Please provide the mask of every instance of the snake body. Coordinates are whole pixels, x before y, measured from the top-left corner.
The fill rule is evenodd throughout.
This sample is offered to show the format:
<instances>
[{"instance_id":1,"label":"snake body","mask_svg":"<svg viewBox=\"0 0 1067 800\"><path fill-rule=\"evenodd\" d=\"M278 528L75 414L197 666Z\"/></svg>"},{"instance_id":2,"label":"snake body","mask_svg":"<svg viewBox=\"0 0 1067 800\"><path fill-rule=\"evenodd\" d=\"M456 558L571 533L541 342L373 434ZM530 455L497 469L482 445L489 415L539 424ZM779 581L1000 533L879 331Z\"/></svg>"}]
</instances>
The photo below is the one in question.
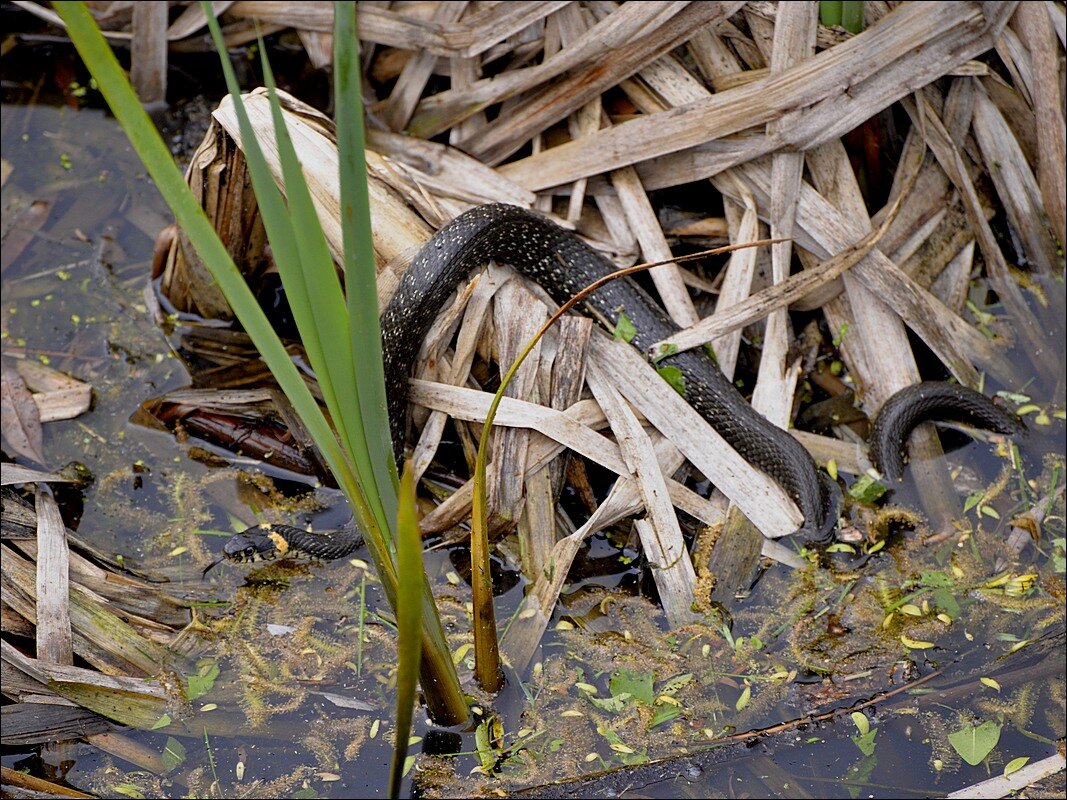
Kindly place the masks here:
<instances>
[{"instance_id":1,"label":"snake body","mask_svg":"<svg viewBox=\"0 0 1067 800\"><path fill-rule=\"evenodd\" d=\"M1026 429L1019 416L994 403L984 395L974 390L960 385L942 382L922 382L898 391L881 408L874 422L869 439L871 461L891 481L901 481L904 468L904 452L911 429L925 421L950 421L966 423L984 429L1007 435L1019 435Z\"/></svg>"},{"instance_id":2,"label":"snake body","mask_svg":"<svg viewBox=\"0 0 1067 800\"><path fill-rule=\"evenodd\" d=\"M302 557L329 560L345 557L362 545L362 537L354 530L346 529L330 532L313 532L287 525L270 523L251 527L231 537L224 545L223 556L226 560L236 563L248 563L285 558Z\"/></svg>"},{"instance_id":3,"label":"snake body","mask_svg":"<svg viewBox=\"0 0 1067 800\"><path fill-rule=\"evenodd\" d=\"M544 289L560 305L591 283L615 271L610 261L570 232L535 212L504 204L489 204L470 209L447 224L418 252L381 318L384 365L392 439L398 462L402 456L406 424L407 380L422 342L441 307L470 272L492 260L509 265ZM796 503L805 518L797 533L806 539L823 542L831 538L836 524L839 493L836 483L820 473L810 455L797 440L755 411L702 349L674 353L658 362L659 367L675 366L683 376L685 398L742 457L772 477ZM944 390L928 395L920 402L906 390L890 399L874 428L879 463L891 469L902 463L900 451L910 429L927 415L960 408L952 401L965 396L969 409L984 409L964 414L972 423L1004 422L1003 411L981 395ZM630 342L643 353L679 329L647 292L628 276L606 284L581 302L581 309L611 331L624 313L637 331ZM306 531L275 526L296 532L287 545L325 560L345 555L311 537ZM335 532L330 538L340 550L351 543L351 532ZM226 549L243 552L252 545L244 541ZM237 536L253 535L254 528Z\"/></svg>"}]
</instances>

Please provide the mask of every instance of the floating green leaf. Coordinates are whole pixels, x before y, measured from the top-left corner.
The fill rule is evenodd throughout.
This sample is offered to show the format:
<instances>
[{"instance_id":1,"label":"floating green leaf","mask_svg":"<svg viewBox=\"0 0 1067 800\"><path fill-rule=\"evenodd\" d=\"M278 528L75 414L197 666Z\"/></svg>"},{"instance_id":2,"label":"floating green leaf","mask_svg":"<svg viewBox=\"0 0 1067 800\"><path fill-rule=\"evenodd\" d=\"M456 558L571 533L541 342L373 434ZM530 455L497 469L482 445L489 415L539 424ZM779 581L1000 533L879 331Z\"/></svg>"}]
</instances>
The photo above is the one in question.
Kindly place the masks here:
<instances>
[{"instance_id":1,"label":"floating green leaf","mask_svg":"<svg viewBox=\"0 0 1067 800\"><path fill-rule=\"evenodd\" d=\"M985 495L985 490L977 490L977 491L970 493L966 499L963 508L964 512L969 511L981 502Z\"/></svg>"},{"instance_id":2,"label":"floating green leaf","mask_svg":"<svg viewBox=\"0 0 1067 800\"><path fill-rule=\"evenodd\" d=\"M859 736L855 736L851 737L852 741L856 745L863 755L869 757L873 755L876 745L875 738L879 729L872 729Z\"/></svg>"},{"instance_id":3,"label":"floating green leaf","mask_svg":"<svg viewBox=\"0 0 1067 800\"><path fill-rule=\"evenodd\" d=\"M198 673L187 677L188 689L188 699L192 701L204 696L212 689L220 671L218 664L210 660L204 660L198 666Z\"/></svg>"},{"instance_id":4,"label":"floating green leaf","mask_svg":"<svg viewBox=\"0 0 1067 800\"><path fill-rule=\"evenodd\" d=\"M617 697L624 693L631 695L637 701L650 706L654 699L653 689L654 677L653 672L637 673L629 670L621 669L612 673L609 683L609 687L612 695Z\"/></svg>"},{"instance_id":5,"label":"floating green leaf","mask_svg":"<svg viewBox=\"0 0 1067 800\"><path fill-rule=\"evenodd\" d=\"M684 711L680 707L668 704L664 704L656 707L653 717L648 726L650 730L674 719L681 715Z\"/></svg>"},{"instance_id":6,"label":"floating green leaf","mask_svg":"<svg viewBox=\"0 0 1067 800\"><path fill-rule=\"evenodd\" d=\"M165 747L162 753L162 759L167 773L172 771L186 760L187 754L186 749L182 743L173 737L168 737Z\"/></svg>"},{"instance_id":7,"label":"floating green leaf","mask_svg":"<svg viewBox=\"0 0 1067 800\"><path fill-rule=\"evenodd\" d=\"M886 487L880 482L869 475L863 474L849 487L848 491L850 496L862 503L873 503L887 491Z\"/></svg>"},{"instance_id":8,"label":"floating green leaf","mask_svg":"<svg viewBox=\"0 0 1067 800\"><path fill-rule=\"evenodd\" d=\"M608 698L587 697L588 701L598 708L613 714L619 713L628 706L633 698L631 694L625 692Z\"/></svg>"},{"instance_id":9,"label":"floating green leaf","mask_svg":"<svg viewBox=\"0 0 1067 800\"><path fill-rule=\"evenodd\" d=\"M953 618L957 618L960 613L960 605L952 593L944 588L938 588L933 591L931 595L932 603Z\"/></svg>"},{"instance_id":10,"label":"floating green leaf","mask_svg":"<svg viewBox=\"0 0 1067 800\"><path fill-rule=\"evenodd\" d=\"M1029 757L1021 757L1014 759L1006 764L1003 773L1005 777L1010 775L1017 771L1027 764L1030 759Z\"/></svg>"},{"instance_id":11,"label":"floating green leaf","mask_svg":"<svg viewBox=\"0 0 1067 800\"><path fill-rule=\"evenodd\" d=\"M949 743L965 762L973 766L980 764L998 743L1002 725L990 720L976 726L966 725L959 730L948 735Z\"/></svg>"},{"instance_id":12,"label":"floating green leaf","mask_svg":"<svg viewBox=\"0 0 1067 800\"><path fill-rule=\"evenodd\" d=\"M171 717L167 714L163 714L148 730L155 730L169 726L172 722Z\"/></svg>"}]
</instances>

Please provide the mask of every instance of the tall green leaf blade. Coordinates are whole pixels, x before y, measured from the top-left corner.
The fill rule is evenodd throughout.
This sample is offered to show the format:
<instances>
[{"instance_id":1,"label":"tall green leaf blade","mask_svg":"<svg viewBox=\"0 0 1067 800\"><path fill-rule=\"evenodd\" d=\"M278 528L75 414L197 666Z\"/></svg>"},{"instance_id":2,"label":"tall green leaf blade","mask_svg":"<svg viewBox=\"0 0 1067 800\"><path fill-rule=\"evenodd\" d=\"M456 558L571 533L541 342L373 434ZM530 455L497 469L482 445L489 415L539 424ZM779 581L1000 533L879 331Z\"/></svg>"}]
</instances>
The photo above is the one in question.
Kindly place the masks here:
<instances>
[{"instance_id":1,"label":"tall green leaf blade","mask_svg":"<svg viewBox=\"0 0 1067 800\"><path fill-rule=\"evenodd\" d=\"M428 683L435 688L427 695L427 701L435 718L446 724L457 724L467 719L469 714L449 652L428 580L422 570L415 576L406 576L406 580L422 584L423 600L423 665ZM373 470L367 471L366 448L360 447L355 454L350 450L349 455L357 456L358 488L350 495L346 492L367 532L367 541L389 603L395 608L398 582L398 576L392 553L386 540L395 516L383 520L383 513L389 502L379 503L380 495L362 482L369 473L373 479ZM395 507L395 478L376 483L386 488L385 495ZM216 20L209 18L209 25L214 27L217 45L221 40ZM387 455L390 467L395 476L395 465L392 461L392 450L390 445ZM242 128L242 138L252 138L250 123L246 134ZM224 58L223 68L232 75L232 69ZM235 97L235 105L243 110L238 93ZM276 129L285 131L285 126L275 124ZM387 415L383 428L388 430ZM375 316L377 309L376 299L373 307ZM328 337L324 341L332 341L335 337ZM261 154L257 144L254 150Z\"/></svg>"},{"instance_id":2,"label":"tall green leaf blade","mask_svg":"<svg viewBox=\"0 0 1067 800\"><path fill-rule=\"evenodd\" d=\"M396 509L395 496L396 484L389 474L380 484L372 465L365 433L360 396L367 388L369 375L355 372L351 340L345 333L349 330L348 312L333 260L279 103L270 66L264 54L263 66L280 159L300 261L288 266L295 282L303 280L310 305L308 316L297 320L301 335L314 338L320 362L313 364L333 419L353 461L366 497L383 533L391 533ZM377 314L376 298L373 307Z\"/></svg>"},{"instance_id":3,"label":"tall green leaf blade","mask_svg":"<svg viewBox=\"0 0 1067 800\"><path fill-rule=\"evenodd\" d=\"M421 657L422 631L422 588L418 580L401 580L396 607L398 638L396 697L396 735L390 773L389 794L391 798L398 798L407 753ZM405 466L400 482L396 531L397 568L400 575L423 575L422 544L418 526L415 490L410 460Z\"/></svg>"},{"instance_id":4,"label":"tall green leaf blade","mask_svg":"<svg viewBox=\"0 0 1067 800\"><path fill-rule=\"evenodd\" d=\"M397 478L391 438L383 371L381 334L377 309L377 286L364 153L364 135L355 13L355 2L335 3L334 71L345 276L354 364L361 383L359 396L367 445L378 486L396 485ZM448 656L448 645L440 625L430 584L421 566L417 574L398 571L400 581L421 582L423 609L423 669L435 691L427 692L427 701L436 718L466 719L469 713L452 664L441 660Z\"/></svg>"},{"instance_id":5,"label":"tall green leaf blade","mask_svg":"<svg viewBox=\"0 0 1067 800\"><path fill-rule=\"evenodd\" d=\"M316 316L305 278L301 272L302 256L296 230L280 191L274 181L244 105L234 71L228 59L220 28L209 4L203 3L205 14L214 43L220 54L220 61L241 134L245 157L266 231L301 335L306 337L304 344L329 407L331 399L336 400L332 379L323 353L323 343L314 324L310 323ZM376 503L377 493L361 482L362 475L358 481L353 477L350 499L365 530L388 596L392 600L395 569L384 541L385 532L390 530L391 524L382 516L380 503ZM352 468L343 451L337 449L345 463L345 472L352 476ZM287 138L287 129L275 121L275 129ZM326 424L330 439L336 448L337 438ZM307 189L301 171L297 183ZM327 261L332 272L332 259L327 253ZM343 430L343 423L336 418L335 423ZM312 432L317 444L321 445L318 437ZM330 412L337 415L335 404ZM320 227L316 216L313 225ZM317 415L323 416L316 405Z\"/></svg>"},{"instance_id":6,"label":"tall green leaf blade","mask_svg":"<svg viewBox=\"0 0 1067 800\"><path fill-rule=\"evenodd\" d=\"M365 135L363 123L363 106L357 45L358 39L355 2L340 2L335 5L334 64L335 96L345 276L351 340L356 372L361 376L360 402L366 439L374 472L380 487L389 482L396 486L397 476L391 438L384 378L381 333L377 308L377 286L365 157Z\"/></svg>"}]
</instances>

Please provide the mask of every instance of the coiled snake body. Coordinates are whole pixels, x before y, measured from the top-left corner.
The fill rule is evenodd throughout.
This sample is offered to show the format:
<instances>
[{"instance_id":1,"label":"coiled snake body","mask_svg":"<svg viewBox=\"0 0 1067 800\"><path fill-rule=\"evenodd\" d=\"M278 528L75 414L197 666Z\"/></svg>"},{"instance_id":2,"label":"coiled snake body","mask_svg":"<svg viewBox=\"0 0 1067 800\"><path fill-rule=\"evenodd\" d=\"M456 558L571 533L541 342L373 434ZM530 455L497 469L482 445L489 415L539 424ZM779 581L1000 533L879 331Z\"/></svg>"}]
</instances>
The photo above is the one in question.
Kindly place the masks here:
<instances>
[{"instance_id":1,"label":"coiled snake body","mask_svg":"<svg viewBox=\"0 0 1067 800\"><path fill-rule=\"evenodd\" d=\"M511 205L491 204L474 208L446 224L418 253L381 318L384 363L392 437L398 460L402 453L406 423L407 379L423 340L441 307L470 271L493 260L506 264L540 285L560 305L594 281L616 270L613 264L579 238L536 213ZM810 540L825 541L832 536L837 520L838 486L819 470L800 442L755 411L706 353L698 349L677 353L661 360L658 365L678 367L684 380L684 397L740 455L773 478L797 504L805 519L797 533ZM604 286L584 300L581 309L612 331L624 313L637 331L630 343L643 352L679 329L654 300L633 280L625 276ZM912 426L953 406L955 386L940 383L936 401L924 401L917 415L909 412L908 396L901 393L885 404L893 413L888 425L876 423L873 430L886 441L871 446L891 468L902 463L900 450ZM965 414L967 420L1002 430L1017 419L976 392L967 391L967 402L980 413ZM351 532L335 532L334 536L350 544ZM311 548L311 556L330 558L323 549Z\"/></svg>"}]
</instances>

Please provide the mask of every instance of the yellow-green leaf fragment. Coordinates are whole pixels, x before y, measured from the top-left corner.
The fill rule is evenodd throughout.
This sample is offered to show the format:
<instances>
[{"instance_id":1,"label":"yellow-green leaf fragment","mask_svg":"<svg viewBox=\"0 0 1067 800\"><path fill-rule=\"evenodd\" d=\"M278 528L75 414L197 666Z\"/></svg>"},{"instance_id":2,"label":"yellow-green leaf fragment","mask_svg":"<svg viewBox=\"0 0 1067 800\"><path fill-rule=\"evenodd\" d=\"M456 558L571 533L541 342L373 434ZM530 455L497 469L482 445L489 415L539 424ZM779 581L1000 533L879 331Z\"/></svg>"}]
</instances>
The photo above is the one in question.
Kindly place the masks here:
<instances>
[{"instance_id":1,"label":"yellow-green leaf fragment","mask_svg":"<svg viewBox=\"0 0 1067 800\"><path fill-rule=\"evenodd\" d=\"M935 647L935 643L911 639L905 635L901 635L900 639L905 646L911 649L927 649Z\"/></svg>"},{"instance_id":2,"label":"yellow-green leaf fragment","mask_svg":"<svg viewBox=\"0 0 1067 800\"><path fill-rule=\"evenodd\" d=\"M139 800L146 797L145 796L138 787L131 784L122 784L113 784L111 787L112 790L119 794Z\"/></svg>"},{"instance_id":3,"label":"yellow-green leaf fragment","mask_svg":"<svg viewBox=\"0 0 1067 800\"><path fill-rule=\"evenodd\" d=\"M684 397L686 389L685 377L679 368L672 365L657 367L657 371L664 380L681 395Z\"/></svg>"},{"instance_id":4,"label":"yellow-green leaf fragment","mask_svg":"<svg viewBox=\"0 0 1067 800\"><path fill-rule=\"evenodd\" d=\"M857 553L854 547L846 543L839 542L831 545L826 548L826 552L838 552L852 554Z\"/></svg>"},{"instance_id":5,"label":"yellow-green leaf fragment","mask_svg":"<svg viewBox=\"0 0 1067 800\"><path fill-rule=\"evenodd\" d=\"M1005 766L1003 774L1006 777L1017 771L1027 764L1030 758L1027 756L1014 759L1007 763Z\"/></svg>"},{"instance_id":6,"label":"yellow-green leaf fragment","mask_svg":"<svg viewBox=\"0 0 1067 800\"><path fill-rule=\"evenodd\" d=\"M867 718L862 712L852 712L851 717L858 730L861 735L865 735L869 732L870 728L869 720Z\"/></svg>"},{"instance_id":7,"label":"yellow-green leaf fragment","mask_svg":"<svg viewBox=\"0 0 1067 800\"><path fill-rule=\"evenodd\" d=\"M995 680L991 678L987 677L981 677L980 682L986 686L991 688L998 692L1002 691L999 683Z\"/></svg>"},{"instance_id":8,"label":"yellow-green leaf fragment","mask_svg":"<svg viewBox=\"0 0 1067 800\"><path fill-rule=\"evenodd\" d=\"M751 686L746 686L735 704L735 708L739 711L745 708L751 700Z\"/></svg>"},{"instance_id":9,"label":"yellow-green leaf fragment","mask_svg":"<svg viewBox=\"0 0 1067 800\"><path fill-rule=\"evenodd\" d=\"M636 335L637 329L631 320L624 312L620 312L616 323L614 329L613 335L616 340L621 340L630 343Z\"/></svg>"}]
</instances>

